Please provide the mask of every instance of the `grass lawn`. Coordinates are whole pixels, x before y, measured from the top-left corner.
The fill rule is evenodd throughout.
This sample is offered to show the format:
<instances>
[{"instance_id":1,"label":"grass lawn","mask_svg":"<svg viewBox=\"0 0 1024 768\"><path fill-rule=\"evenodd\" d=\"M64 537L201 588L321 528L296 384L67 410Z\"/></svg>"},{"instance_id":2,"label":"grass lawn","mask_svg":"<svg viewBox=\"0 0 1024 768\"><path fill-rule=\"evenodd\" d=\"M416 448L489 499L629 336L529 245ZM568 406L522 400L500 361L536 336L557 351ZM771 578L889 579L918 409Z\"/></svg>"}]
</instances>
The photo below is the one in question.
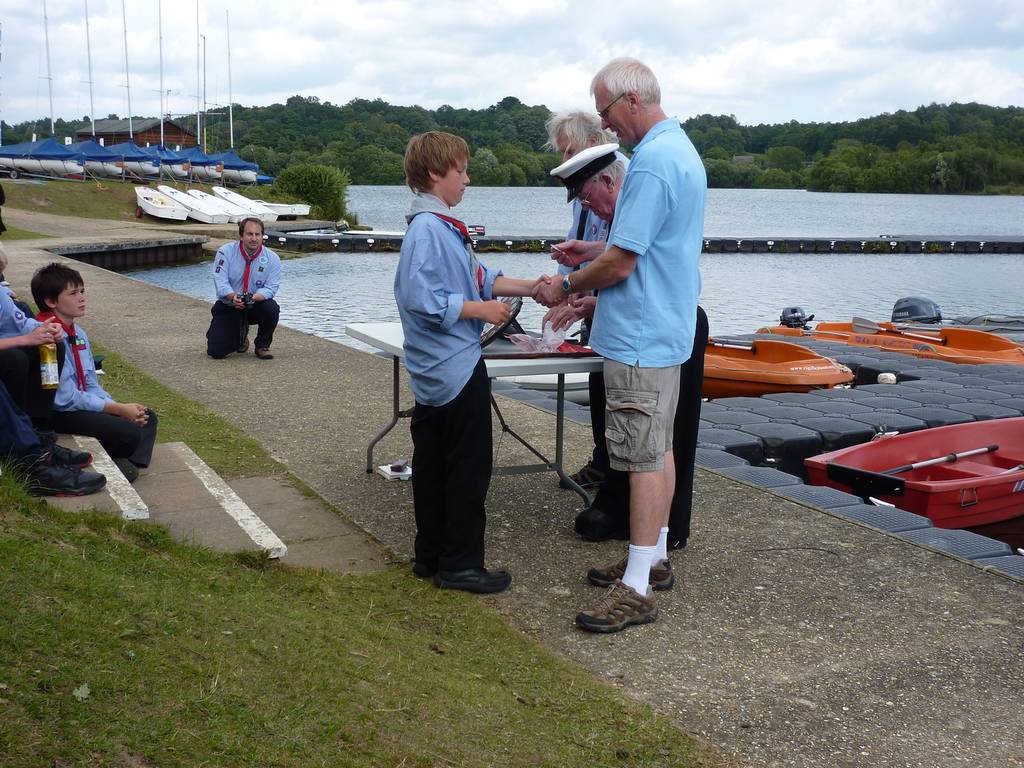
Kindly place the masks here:
<instances>
[{"instance_id":1,"label":"grass lawn","mask_svg":"<svg viewBox=\"0 0 1024 768\"><path fill-rule=\"evenodd\" d=\"M8 471L0 479L0 762L5 766L525 766L722 766L726 761L693 742L662 717L518 633L484 601L469 595L438 590L400 568L366 575L343 575L283 567L251 555L225 556L175 542L156 524L126 522L109 514L67 514L27 496ZM186 439L209 463L229 477L251 472L283 472L262 449L221 419L135 370L106 350L104 385L116 396L151 405L161 413L161 439Z\"/></svg>"},{"instance_id":2,"label":"grass lawn","mask_svg":"<svg viewBox=\"0 0 1024 768\"><path fill-rule=\"evenodd\" d=\"M32 239L50 237L50 235L42 234L26 230L11 226L7 226L6 230L0 238L0 244L5 241L10 240Z\"/></svg>"}]
</instances>

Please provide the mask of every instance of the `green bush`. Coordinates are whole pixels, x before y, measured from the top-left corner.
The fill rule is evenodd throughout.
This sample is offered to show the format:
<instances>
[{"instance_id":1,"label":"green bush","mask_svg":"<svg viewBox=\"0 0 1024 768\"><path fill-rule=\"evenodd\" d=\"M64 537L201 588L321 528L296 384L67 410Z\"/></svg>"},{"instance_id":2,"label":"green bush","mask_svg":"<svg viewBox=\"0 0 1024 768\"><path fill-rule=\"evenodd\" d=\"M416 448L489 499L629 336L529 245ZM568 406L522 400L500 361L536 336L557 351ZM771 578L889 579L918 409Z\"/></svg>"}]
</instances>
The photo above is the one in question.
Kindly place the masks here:
<instances>
[{"instance_id":1,"label":"green bush","mask_svg":"<svg viewBox=\"0 0 1024 768\"><path fill-rule=\"evenodd\" d=\"M351 180L343 170L323 165L294 165L283 170L276 178L274 187L284 194L296 196L312 206L311 214L334 222L345 218L346 213L345 192Z\"/></svg>"}]
</instances>

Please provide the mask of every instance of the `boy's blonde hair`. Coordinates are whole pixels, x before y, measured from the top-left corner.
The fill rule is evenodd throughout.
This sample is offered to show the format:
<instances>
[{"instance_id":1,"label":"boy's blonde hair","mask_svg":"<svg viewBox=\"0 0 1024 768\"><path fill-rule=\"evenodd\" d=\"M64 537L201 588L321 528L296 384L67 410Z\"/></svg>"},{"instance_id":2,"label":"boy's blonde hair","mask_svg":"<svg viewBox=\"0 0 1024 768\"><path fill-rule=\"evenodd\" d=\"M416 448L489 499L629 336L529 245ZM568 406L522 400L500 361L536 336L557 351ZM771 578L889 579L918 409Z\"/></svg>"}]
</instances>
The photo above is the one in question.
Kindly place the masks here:
<instances>
[{"instance_id":1,"label":"boy's blonde hair","mask_svg":"<svg viewBox=\"0 0 1024 768\"><path fill-rule=\"evenodd\" d=\"M407 185L415 192L428 192L435 185L429 173L444 176L461 161L469 162L469 149L465 140L452 134L438 131L430 131L412 136L407 146L404 158L404 167Z\"/></svg>"}]
</instances>

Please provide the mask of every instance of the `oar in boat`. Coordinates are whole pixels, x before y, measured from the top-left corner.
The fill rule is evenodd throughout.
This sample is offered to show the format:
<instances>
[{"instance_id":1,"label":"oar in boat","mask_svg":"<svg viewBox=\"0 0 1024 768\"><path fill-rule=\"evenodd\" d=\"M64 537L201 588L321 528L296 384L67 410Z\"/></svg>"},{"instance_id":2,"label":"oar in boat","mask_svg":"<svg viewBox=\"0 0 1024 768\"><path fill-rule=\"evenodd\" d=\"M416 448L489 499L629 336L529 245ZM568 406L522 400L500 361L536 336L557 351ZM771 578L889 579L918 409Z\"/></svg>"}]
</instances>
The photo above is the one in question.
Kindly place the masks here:
<instances>
[{"instance_id":1,"label":"oar in boat","mask_svg":"<svg viewBox=\"0 0 1024 768\"><path fill-rule=\"evenodd\" d=\"M941 336L931 336L922 334L912 333L897 328L891 329L885 328L867 319L858 317L852 317L852 328L855 333L866 334L875 334L888 332L898 334L906 337L946 345L946 338Z\"/></svg>"},{"instance_id":2,"label":"oar in boat","mask_svg":"<svg viewBox=\"0 0 1024 768\"><path fill-rule=\"evenodd\" d=\"M753 352L757 350L754 342L745 343L733 341L721 341L713 338L709 338L706 345L721 348L734 349L751 351Z\"/></svg>"},{"instance_id":3,"label":"oar in boat","mask_svg":"<svg viewBox=\"0 0 1024 768\"><path fill-rule=\"evenodd\" d=\"M998 450L999 446L994 444L988 446L957 453L948 454L943 456L908 464L885 470L881 470L878 474L889 475L897 474L920 468L934 465L942 463L951 463L963 458L990 453Z\"/></svg>"}]
</instances>

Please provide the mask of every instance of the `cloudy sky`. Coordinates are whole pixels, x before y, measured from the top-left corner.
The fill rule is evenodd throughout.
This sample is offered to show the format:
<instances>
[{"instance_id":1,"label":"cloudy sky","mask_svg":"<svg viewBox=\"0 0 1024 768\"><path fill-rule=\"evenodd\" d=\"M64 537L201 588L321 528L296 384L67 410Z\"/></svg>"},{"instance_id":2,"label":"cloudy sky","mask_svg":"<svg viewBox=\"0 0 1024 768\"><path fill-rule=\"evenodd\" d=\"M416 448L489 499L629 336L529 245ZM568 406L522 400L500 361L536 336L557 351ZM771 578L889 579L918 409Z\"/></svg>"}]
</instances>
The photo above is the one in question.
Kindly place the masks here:
<instances>
[{"instance_id":1,"label":"cloudy sky","mask_svg":"<svg viewBox=\"0 0 1024 768\"><path fill-rule=\"evenodd\" d=\"M587 92L591 75L614 55L634 55L647 61L660 79L666 111L681 118L703 113L734 114L742 123L849 120L936 102L975 101L999 106L1024 104L1024 2L1016 0L885 0L741 2L737 0L680 0L619 2L403 0L198 0L199 31L206 41L206 101L211 105L228 103L227 11L230 15L232 93L236 104L265 106L298 93L341 104L355 98L380 98L393 104L483 108L509 95L554 109L593 107ZM121 0L47 0L54 114L74 120L90 113L85 18L88 1L95 114L127 114ZM10 124L50 114L42 1L0 0L0 117ZM163 70L169 113L195 113L197 87L197 15L194 0L163 3ZM126 0L132 112L155 117L159 110L158 0Z\"/></svg>"}]
</instances>

